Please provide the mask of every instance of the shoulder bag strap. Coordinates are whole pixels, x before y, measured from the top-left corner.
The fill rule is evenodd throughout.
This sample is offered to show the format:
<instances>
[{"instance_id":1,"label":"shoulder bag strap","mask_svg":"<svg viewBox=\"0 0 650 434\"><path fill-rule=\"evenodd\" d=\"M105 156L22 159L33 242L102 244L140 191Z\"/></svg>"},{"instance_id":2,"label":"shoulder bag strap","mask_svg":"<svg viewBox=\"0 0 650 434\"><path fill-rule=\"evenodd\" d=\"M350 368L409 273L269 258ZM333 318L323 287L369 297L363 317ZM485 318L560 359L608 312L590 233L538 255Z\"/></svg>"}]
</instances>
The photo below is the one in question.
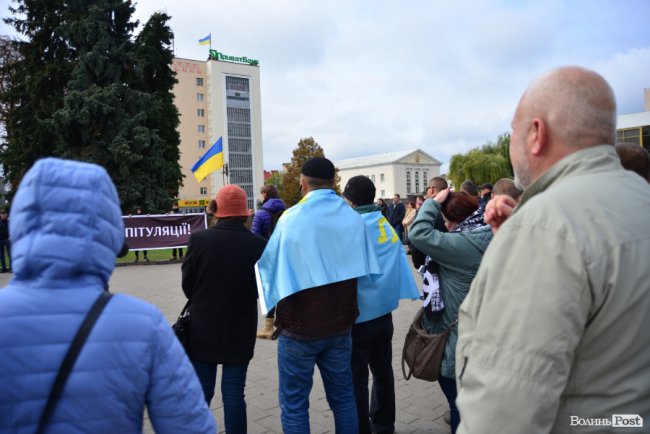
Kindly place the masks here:
<instances>
[{"instance_id":1,"label":"shoulder bag strap","mask_svg":"<svg viewBox=\"0 0 650 434\"><path fill-rule=\"evenodd\" d=\"M85 342L104 308L110 299L112 294L107 291L103 291L95 302L76 334L61 365L57 375L38 425L37 434L42 433L61 395L68 377Z\"/></svg>"}]
</instances>

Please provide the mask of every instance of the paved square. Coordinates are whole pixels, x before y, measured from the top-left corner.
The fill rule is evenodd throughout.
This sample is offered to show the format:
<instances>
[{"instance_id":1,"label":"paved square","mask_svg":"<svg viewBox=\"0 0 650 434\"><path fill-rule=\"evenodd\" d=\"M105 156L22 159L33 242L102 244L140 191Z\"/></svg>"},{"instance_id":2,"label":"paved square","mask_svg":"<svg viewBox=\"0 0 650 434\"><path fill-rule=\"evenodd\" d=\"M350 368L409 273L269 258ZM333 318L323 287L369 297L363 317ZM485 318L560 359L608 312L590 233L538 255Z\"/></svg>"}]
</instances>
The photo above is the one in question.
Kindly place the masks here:
<instances>
[{"instance_id":1,"label":"paved square","mask_svg":"<svg viewBox=\"0 0 650 434\"><path fill-rule=\"evenodd\" d=\"M393 365L396 383L396 434L421 433L446 434L450 432L449 426L443 421L442 416L448 408L445 398L437 384L414 379L405 382L401 369L401 353L404 339L410 323L419 305L420 301L402 301L399 307L393 314L394 329L393 348ZM110 290L115 293L129 294L154 304L163 312L170 324L174 322L186 301L181 289L181 263L166 263L118 266L110 281ZM245 391L248 416L248 432L252 434L282 433L278 400L278 377L276 356L277 341L257 339L255 349L255 354L249 366L247 384ZM316 367L313 389L310 396L310 421L312 434L334 433L333 417L326 400L322 383ZM224 432L222 404L218 384L211 406L211 410L217 421L220 433ZM0 287L5 287L12 274L0 274ZM145 433L154 433L147 418L143 429ZM221 370L218 371L217 385L220 381ZM420 277L416 275L416 282L420 282ZM260 315L259 326L263 322Z\"/></svg>"}]
</instances>

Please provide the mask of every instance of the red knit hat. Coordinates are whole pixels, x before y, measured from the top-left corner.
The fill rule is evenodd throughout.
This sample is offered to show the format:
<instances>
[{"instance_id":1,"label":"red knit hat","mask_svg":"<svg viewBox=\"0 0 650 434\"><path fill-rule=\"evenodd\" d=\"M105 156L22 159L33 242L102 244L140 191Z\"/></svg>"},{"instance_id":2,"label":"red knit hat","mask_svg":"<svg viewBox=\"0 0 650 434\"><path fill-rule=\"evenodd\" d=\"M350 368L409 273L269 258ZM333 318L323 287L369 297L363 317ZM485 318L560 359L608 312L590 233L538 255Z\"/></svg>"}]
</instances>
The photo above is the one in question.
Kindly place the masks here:
<instances>
[{"instance_id":1,"label":"red knit hat","mask_svg":"<svg viewBox=\"0 0 650 434\"><path fill-rule=\"evenodd\" d=\"M250 215L247 205L247 197L245 192L241 187L231 184L220 189L216 195L217 211L215 215L217 218L242 216L246 217Z\"/></svg>"}]
</instances>

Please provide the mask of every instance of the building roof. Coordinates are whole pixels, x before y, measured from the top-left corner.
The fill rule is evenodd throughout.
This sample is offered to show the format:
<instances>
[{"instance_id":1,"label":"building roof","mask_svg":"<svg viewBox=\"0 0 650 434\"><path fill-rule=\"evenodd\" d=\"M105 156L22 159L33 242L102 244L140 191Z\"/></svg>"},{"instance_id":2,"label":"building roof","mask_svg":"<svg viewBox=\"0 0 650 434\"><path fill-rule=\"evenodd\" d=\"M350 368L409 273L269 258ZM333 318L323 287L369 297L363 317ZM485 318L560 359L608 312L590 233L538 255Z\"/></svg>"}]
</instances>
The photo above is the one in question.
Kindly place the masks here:
<instances>
[{"instance_id":1,"label":"building roof","mask_svg":"<svg viewBox=\"0 0 650 434\"><path fill-rule=\"evenodd\" d=\"M382 165L396 163L413 154L419 153L432 161L433 162L428 164L443 165L440 161L420 149L414 149L416 150L411 150L381 154L342 160L338 160L334 162L335 166L340 169L348 169L362 167Z\"/></svg>"},{"instance_id":2,"label":"building roof","mask_svg":"<svg viewBox=\"0 0 650 434\"><path fill-rule=\"evenodd\" d=\"M644 112L636 113L618 116L617 119L617 129L622 129L638 127L650 125L650 111L646 111Z\"/></svg>"}]
</instances>

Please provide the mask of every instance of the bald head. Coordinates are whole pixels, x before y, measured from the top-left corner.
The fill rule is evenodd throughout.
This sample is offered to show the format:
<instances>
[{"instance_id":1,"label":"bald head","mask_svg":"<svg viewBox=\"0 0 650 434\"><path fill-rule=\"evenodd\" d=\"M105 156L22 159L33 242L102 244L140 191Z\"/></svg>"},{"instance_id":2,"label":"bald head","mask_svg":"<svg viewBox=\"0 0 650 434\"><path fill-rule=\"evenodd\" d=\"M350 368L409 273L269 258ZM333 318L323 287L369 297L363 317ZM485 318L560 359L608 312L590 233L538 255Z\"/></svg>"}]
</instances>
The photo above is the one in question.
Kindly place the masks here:
<instances>
[{"instance_id":1,"label":"bald head","mask_svg":"<svg viewBox=\"0 0 650 434\"><path fill-rule=\"evenodd\" d=\"M595 72L581 67L571 66L556 69L535 80L526 91L520 103L531 116L539 116L548 123L550 139L556 141L565 146L581 148L603 144L614 144L616 135L616 105L614 93L604 78Z\"/></svg>"},{"instance_id":2,"label":"bald head","mask_svg":"<svg viewBox=\"0 0 650 434\"><path fill-rule=\"evenodd\" d=\"M616 106L613 91L604 79L595 72L579 67L572 66L557 69L539 78L532 83L521 98L513 119L510 149L510 155L515 175L515 182L518 188L525 189L557 162L572 153L588 147L605 144L614 145L616 133Z\"/></svg>"}]
</instances>

